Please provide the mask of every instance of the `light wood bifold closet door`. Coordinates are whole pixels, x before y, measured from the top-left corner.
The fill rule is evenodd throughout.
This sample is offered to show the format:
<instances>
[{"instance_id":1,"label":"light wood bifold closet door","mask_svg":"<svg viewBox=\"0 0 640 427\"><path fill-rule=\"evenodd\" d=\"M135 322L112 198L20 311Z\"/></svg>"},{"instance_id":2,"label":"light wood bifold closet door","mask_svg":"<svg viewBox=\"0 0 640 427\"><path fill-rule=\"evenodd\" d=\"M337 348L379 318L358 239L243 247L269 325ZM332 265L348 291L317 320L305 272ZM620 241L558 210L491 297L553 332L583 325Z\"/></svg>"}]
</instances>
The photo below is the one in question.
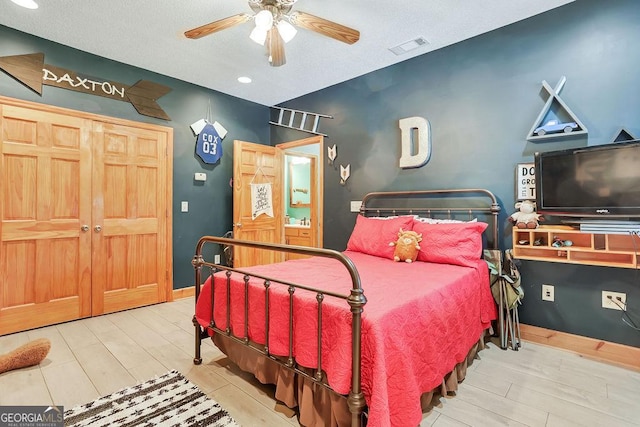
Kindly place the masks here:
<instances>
[{"instance_id":1,"label":"light wood bifold closet door","mask_svg":"<svg viewBox=\"0 0 640 427\"><path fill-rule=\"evenodd\" d=\"M172 129L163 127L98 116L0 97L0 313L0 335L80 318L166 301L171 289L171 193Z\"/></svg>"}]
</instances>

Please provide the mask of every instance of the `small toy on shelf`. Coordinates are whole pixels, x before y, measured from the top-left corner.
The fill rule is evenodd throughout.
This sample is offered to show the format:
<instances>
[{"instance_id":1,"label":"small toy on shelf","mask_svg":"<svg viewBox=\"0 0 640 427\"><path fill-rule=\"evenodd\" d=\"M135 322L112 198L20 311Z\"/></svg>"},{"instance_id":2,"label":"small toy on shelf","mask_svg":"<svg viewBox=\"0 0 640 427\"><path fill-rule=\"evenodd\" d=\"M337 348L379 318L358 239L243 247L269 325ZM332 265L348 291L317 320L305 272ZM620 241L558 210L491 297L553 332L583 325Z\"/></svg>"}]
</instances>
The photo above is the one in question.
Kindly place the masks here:
<instances>
[{"instance_id":1,"label":"small toy on shelf","mask_svg":"<svg viewBox=\"0 0 640 427\"><path fill-rule=\"evenodd\" d=\"M574 245L572 244L574 243L570 240L563 240L558 237L559 236L554 236L553 239L552 246L555 247L561 247L566 246L566 247Z\"/></svg>"},{"instance_id":2,"label":"small toy on shelf","mask_svg":"<svg viewBox=\"0 0 640 427\"><path fill-rule=\"evenodd\" d=\"M547 134L564 132L565 133L569 133L578 128L577 123L573 122L560 122L557 120L550 120L534 130L534 134L541 136Z\"/></svg>"},{"instance_id":3,"label":"small toy on shelf","mask_svg":"<svg viewBox=\"0 0 640 427\"><path fill-rule=\"evenodd\" d=\"M519 210L509 217L509 221L518 228L523 229L534 229L538 227L540 221L544 221L543 217L535 212L535 202L528 200L515 203L515 208Z\"/></svg>"}]
</instances>

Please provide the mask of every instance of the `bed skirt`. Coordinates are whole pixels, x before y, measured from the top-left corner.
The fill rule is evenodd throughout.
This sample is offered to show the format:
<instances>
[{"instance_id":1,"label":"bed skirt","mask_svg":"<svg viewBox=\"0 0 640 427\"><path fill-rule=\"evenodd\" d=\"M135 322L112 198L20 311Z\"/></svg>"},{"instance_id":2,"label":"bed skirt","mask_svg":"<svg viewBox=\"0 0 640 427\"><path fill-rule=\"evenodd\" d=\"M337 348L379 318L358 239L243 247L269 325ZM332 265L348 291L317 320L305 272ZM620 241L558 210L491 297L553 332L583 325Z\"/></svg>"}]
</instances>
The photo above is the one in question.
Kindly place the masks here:
<instances>
[{"instance_id":1,"label":"bed skirt","mask_svg":"<svg viewBox=\"0 0 640 427\"><path fill-rule=\"evenodd\" d=\"M234 363L242 370L253 374L260 383L275 385L275 398L290 408L297 408L300 425L307 427L349 427L351 422L351 415L348 408L346 397L329 390L300 375L257 352L220 334L214 334L212 339L216 346ZM486 332L469 350L466 358L455 366L453 370L446 375L439 386L421 396L421 405L424 413L432 408L434 398L453 394L458 388L458 384L463 381L466 375L467 368L476 357L477 353L485 347L485 340Z\"/></svg>"}]
</instances>

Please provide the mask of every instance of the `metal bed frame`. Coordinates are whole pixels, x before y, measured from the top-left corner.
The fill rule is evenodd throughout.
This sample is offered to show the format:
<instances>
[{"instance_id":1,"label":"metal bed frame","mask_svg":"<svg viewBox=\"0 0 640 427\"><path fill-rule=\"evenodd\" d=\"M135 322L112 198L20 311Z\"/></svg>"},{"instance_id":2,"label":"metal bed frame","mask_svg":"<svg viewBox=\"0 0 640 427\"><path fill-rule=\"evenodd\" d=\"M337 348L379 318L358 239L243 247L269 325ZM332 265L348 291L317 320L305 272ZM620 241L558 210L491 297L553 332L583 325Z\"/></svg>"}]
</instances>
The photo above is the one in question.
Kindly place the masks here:
<instances>
[{"instance_id":1,"label":"metal bed frame","mask_svg":"<svg viewBox=\"0 0 640 427\"><path fill-rule=\"evenodd\" d=\"M216 273L225 270L227 291L227 325L230 324L230 290L232 272L244 275L245 296L244 307L244 331L232 331L228 326L224 329L217 328L211 312L211 323L205 328L201 327L193 315L193 322L195 329L195 356L193 360L196 365L201 363L201 340L210 337L209 332L220 334L255 351L282 366L332 391L321 368L322 360L322 305L326 296L341 299L349 305L352 317L352 368L351 389L347 397L352 427L361 426L366 423L364 412L366 404L361 386L361 340L362 312L367 301L361 285L359 274L351 260L340 252L334 250L270 243L255 242L222 237L204 236L199 241L192 261L195 271L195 300L199 298L203 275L201 270L205 267ZM337 259L349 273L352 283L350 294L344 295L248 272L241 269L205 261L202 251L210 244L226 246L237 246ZM385 216L410 214L431 216L442 215L452 219L459 215L465 215L470 219L476 214L484 214L492 219L492 247L498 247L498 215L500 208L495 197L490 191L482 189L455 189L451 190L438 190L383 192L368 193L363 199L360 214L367 216ZM297 288L316 293L318 322L317 337L317 366L311 369L299 366L293 356L293 299ZM278 357L269 352L269 289L275 285L287 286L289 296L289 357ZM266 307L265 320L267 341L264 345L253 342L248 338L249 296L248 289L250 276L263 280ZM460 197L465 200L480 199L480 203L459 205ZM409 200L423 202L410 206L404 206ZM212 289L211 296L212 312L214 305L214 293ZM432 205L435 200L440 200L438 205Z\"/></svg>"}]
</instances>

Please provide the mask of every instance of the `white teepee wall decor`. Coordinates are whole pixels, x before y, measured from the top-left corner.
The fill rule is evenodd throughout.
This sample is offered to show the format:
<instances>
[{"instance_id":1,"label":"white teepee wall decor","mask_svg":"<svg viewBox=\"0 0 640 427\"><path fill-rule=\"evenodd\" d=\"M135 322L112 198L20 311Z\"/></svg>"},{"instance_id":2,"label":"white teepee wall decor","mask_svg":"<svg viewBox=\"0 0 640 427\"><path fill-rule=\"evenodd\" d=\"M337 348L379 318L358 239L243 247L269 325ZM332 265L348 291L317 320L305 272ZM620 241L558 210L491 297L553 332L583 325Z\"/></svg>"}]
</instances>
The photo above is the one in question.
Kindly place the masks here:
<instances>
[{"instance_id":1,"label":"white teepee wall decor","mask_svg":"<svg viewBox=\"0 0 640 427\"><path fill-rule=\"evenodd\" d=\"M553 139L584 134L588 132L586 126L581 122L564 101L560 98L559 94L566 82L566 77L562 76L554 90L544 79L541 86L550 94L544 106L530 130L526 139L533 142Z\"/></svg>"}]
</instances>

